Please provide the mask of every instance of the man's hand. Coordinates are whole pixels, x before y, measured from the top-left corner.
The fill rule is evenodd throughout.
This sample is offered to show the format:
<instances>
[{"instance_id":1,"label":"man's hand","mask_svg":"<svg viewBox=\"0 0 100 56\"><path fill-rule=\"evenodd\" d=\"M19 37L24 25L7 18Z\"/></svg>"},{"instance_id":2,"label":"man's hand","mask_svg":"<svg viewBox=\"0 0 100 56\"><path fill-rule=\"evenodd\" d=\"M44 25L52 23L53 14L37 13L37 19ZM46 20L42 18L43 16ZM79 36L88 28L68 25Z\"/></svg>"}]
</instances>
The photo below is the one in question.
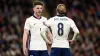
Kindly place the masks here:
<instances>
[{"instance_id":1,"label":"man's hand","mask_svg":"<svg viewBox=\"0 0 100 56\"><path fill-rule=\"evenodd\" d=\"M52 44L52 42L50 41L46 41L47 44Z\"/></svg>"},{"instance_id":2,"label":"man's hand","mask_svg":"<svg viewBox=\"0 0 100 56\"><path fill-rule=\"evenodd\" d=\"M69 42L70 44L74 44L75 40L69 40Z\"/></svg>"},{"instance_id":3,"label":"man's hand","mask_svg":"<svg viewBox=\"0 0 100 56\"><path fill-rule=\"evenodd\" d=\"M26 44L28 39L29 31L30 30L24 29L23 40L23 51L25 56L27 56L27 51Z\"/></svg>"},{"instance_id":4,"label":"man's hand","mask_svg":"<svg viewBox=\"0 0 100 56\"><path fill-rule=\"evenodd\" d=\"M23 51L25 56L29 55L28 54L27 52L27 48L25 47L23 47Z\"/></svg>"}]
</instances>

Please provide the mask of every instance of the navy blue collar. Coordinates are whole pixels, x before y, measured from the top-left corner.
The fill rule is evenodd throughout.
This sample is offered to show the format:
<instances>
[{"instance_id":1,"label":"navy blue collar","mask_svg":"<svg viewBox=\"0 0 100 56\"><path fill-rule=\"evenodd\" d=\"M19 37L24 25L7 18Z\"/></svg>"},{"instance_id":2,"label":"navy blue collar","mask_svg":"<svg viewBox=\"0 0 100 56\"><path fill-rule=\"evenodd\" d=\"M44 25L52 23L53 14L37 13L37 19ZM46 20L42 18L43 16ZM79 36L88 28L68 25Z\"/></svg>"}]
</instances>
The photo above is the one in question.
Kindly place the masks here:
<instances>
[{"instance_id":1,"label":"navy blue collar","mask_svg":"<svg viewBox=\"0 0 100 56\"><path fill-rule=\"evenodd\" d=\"M41 19L42 17L40 15L40 18L37 18L33 13L33 17L37 19Z\"/></svg>"},{"instance_id":2,"label":"navy blue collar","mask_svg":"<svg viewBox=\"0 0 100 56\"><path fill-rule=\"evenodd\" d=\"M57 16L62 17L66 15L62 14L61 15L57 15Z\"/></svg>"}]
</instances>

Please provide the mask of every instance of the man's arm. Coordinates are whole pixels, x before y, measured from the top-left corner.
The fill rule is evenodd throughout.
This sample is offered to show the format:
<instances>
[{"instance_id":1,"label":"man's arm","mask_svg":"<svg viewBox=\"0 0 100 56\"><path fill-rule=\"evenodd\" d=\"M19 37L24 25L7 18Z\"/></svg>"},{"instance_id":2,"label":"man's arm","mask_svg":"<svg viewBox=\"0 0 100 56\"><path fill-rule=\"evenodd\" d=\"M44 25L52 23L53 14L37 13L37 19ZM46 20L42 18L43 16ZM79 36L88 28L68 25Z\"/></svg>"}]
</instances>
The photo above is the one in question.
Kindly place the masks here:
<instances>
[{"instance_id":1,"label":"man's arm","mask_svg":"<svg viewBox=\"0 0 100 56\"><path fill-rule=\"evenodd\" d=\"M46 34L47 32L47 36L48 40L52 42L52 34L50 30L50 27L48 28Z\"/></svg>"},{"instance_id":2,"label":"man's arm","mask_svg":"<svg viewBox=\"0 0 100 56\"><path fill-rule=\"evenodd\" d=\"M29 31L30 30L24 29L23 40L23 49L24 55L27 55L27 48L26 44L28 39Z\"/></svg>"},{"instance_id":3,"label":"man's arm","mask_svg":"<svg viewBox=\"0 0 100 56\"><path fill-rule=\"evenodd\" d=\"M79 34L79 32L75 32L73 38L71 39L75 41L77 37Z\"/></svg>"},{"instance_id":4,"label":"man's arm","mask_svg":"<svg viewBox=\"0 0 100 56\"><path fill-rule=\"evenodd\" d=\"M47 34L48 28L47 26L43 26L41 30L41 33L40 33L42 37L46 42L46 43L51 44L52 42L47 38ZM49 35L50 34L52 33L48 32L48 35L48 36L50 39L51 35Z\"/></svg>"},{"instance_id":5,"label":"man's arm","mask_svg":"<svg viewBox=\"0 0 100 56\"><path fill-rule=\"evenodd\" d=\"M77 36L79 35L79 31L77 27L73 27L75 28L72 28L74 32L74 36L73 36L72 40L69 40L70 44L71 44L75 43L73 42L76 41Z\"/></svg>"},{"instance_id":6,"label":"man's arm","mask_svg":"<svg viewBox=\"0 0 100 56\"><path fill-rule=\"evenodd\" d=\"M73 36L72 40L69 41L72 45L73 43L76 39L79 34L79 31L73 20L70 19L70 25L74 32L74 36Z\"/></svg>"}]
</instances>

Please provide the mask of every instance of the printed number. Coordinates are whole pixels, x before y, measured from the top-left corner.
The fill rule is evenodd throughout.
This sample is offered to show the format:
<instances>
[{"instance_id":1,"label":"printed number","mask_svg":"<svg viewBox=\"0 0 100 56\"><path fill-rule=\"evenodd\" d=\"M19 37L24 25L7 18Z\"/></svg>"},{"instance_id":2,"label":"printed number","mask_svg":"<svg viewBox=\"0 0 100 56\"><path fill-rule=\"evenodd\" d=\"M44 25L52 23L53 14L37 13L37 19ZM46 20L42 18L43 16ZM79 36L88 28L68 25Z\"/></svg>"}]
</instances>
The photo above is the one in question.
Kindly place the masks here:
<instances>
[{"instance_id":1,"label":"printed number","mask_svg":"<svg viewBox=\"0 0 100 56\"><path fill-rule=\"evenodd\" d=\"M58 23L58 34L59 36L63 35L63 23Z\"/></svg>"}]
</instances>

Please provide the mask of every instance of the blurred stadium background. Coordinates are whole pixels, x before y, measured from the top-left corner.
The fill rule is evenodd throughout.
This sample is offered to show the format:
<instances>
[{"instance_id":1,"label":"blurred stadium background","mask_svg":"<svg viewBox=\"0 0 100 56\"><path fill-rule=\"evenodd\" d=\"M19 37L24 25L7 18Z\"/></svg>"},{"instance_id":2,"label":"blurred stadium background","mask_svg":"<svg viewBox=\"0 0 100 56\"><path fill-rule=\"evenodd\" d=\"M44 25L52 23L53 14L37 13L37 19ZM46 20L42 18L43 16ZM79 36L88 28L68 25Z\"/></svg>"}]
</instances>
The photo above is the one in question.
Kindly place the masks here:
<instances>
[{"instance_id":1,"label":"blurred stadium background","mask_svg":"<svg viewBox=\"0 0 100 56\"><path fill-rule=\"evenodd\" d=\"M55 15L55 11L56 7L59 3L64 3L66 5L67 9L67 11L66 16L67 16L74 20L76 24L80 31L80 35L75 43L76 44L71 45L71 50L72 56L100 56L100 0L39 0L42 1L45 3L45 7L46 7L43 14L45 16L48 18L49 18ZM4 0L0 0L0 56L24 56L22 50L22 39L24 23L27 17L31 16L33 14L32 9L32 0ZM34 1L36 0L33 0Z\"/></svg>"}]
</instances>

